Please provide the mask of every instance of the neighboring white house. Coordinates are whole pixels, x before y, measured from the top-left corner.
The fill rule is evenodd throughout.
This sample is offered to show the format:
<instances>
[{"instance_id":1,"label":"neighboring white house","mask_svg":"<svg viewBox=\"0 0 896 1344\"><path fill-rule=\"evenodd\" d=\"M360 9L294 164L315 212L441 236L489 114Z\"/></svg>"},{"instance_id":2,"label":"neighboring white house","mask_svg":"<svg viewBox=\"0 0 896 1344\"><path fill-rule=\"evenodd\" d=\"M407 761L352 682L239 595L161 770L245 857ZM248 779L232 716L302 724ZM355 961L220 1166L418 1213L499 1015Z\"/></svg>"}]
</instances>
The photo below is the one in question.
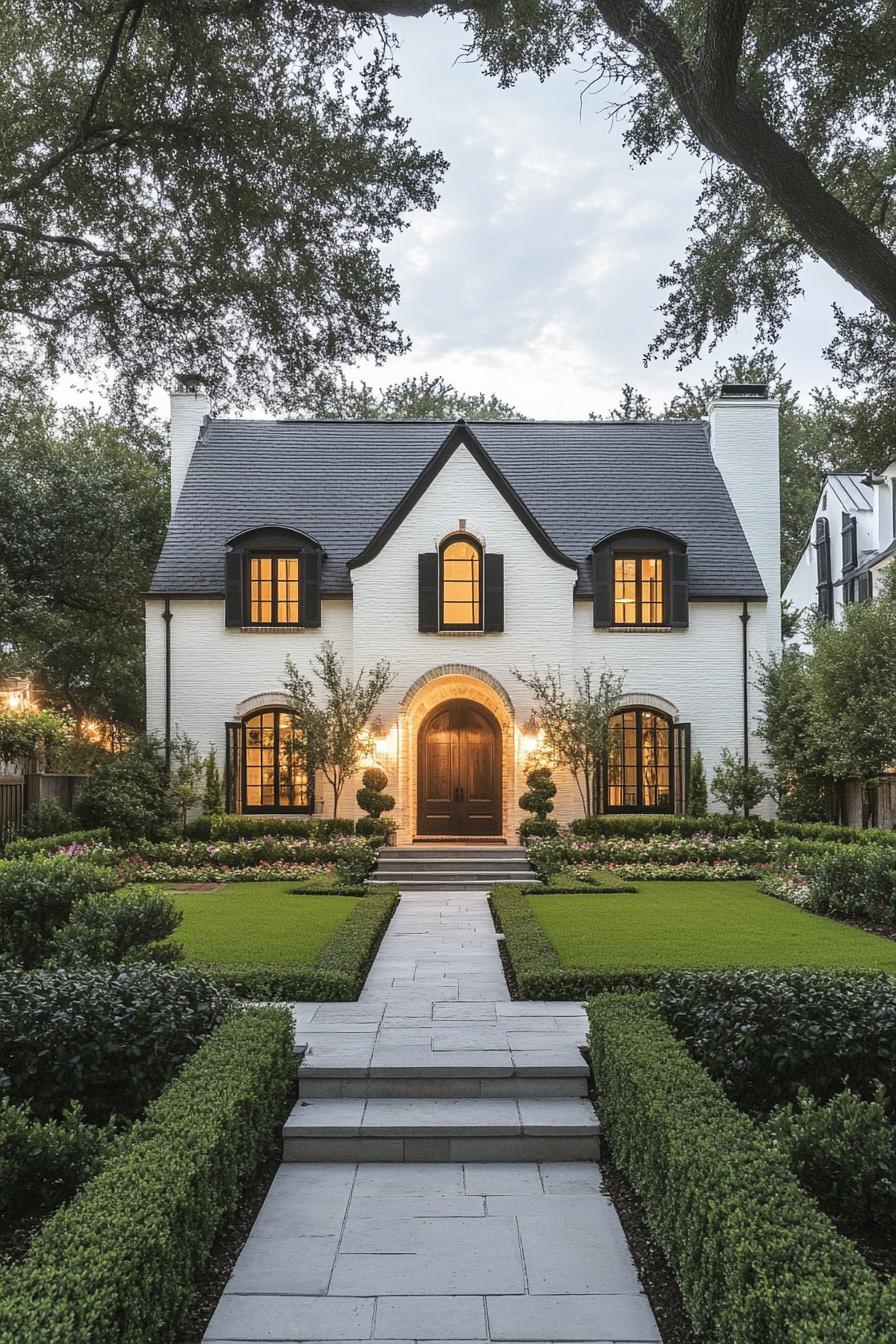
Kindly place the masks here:
<instances>
[{"instance_id":1,"label":"neighboring white house","mask_svg":"<svg viewBox=\"0 0 896 1344\"><path fill-rule=\"evenodd\" d=\"M817 613L823 620L838 621L845 605L870 598L879 591L883 574L896 554L896 461L877 476L839 473L826 476L804 550L784 590L783 599L798 613ZM804 625L799 638L806 638Z\"/></svg>"},{"instance_id":2,"label":"neighboring white house","mask_svg":"<svg viewBox=\"0 0 896 1344\"><path fill-rule=\"evenodd\" d=\"M401 842L424 836L512 838L521 818L518 803L533 742L532 699L513 671L558 667L568 687L582 668L607 666L626 675L602 808L624 811L684 811L690 756L699 748L710 776L725 747L757 759L755 661L780 647L778 405L761 385L730 385L710 404L707 422L465 422L232 420L209 418L205 395L190 389L172 396L172 518L146 607L148 727L164 739L180 729L204 748L213 743L225 763L228 809L260 813L326 811L328 793L301 771L282 683L287 655L304 670L327 639L355 672L388 658L396 679L380 703L371 754L389 774ZM582 811L573 782L558 772L557 818L567 821ZM342 797L345 815L355 815L354 785Z\"/></svg>"}]
</instances>

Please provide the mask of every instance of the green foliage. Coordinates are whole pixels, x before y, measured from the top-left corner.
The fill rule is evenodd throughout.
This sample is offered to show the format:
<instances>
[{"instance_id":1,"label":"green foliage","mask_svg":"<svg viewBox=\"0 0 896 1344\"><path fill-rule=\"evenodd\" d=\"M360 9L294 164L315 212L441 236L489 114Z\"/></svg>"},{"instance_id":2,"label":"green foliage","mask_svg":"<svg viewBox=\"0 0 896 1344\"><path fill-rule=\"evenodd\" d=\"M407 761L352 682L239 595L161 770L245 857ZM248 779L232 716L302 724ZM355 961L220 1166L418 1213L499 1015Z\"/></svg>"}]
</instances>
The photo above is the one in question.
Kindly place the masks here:
<instances>
[{"instance_id":1,"label":"green foliage","mask_svg":"<svg viewBox=\"0 0 896 1344\"><path fill-rule=\"evenodd\" d=\"M432 209L444 159L421 151L390 106L389 88L398 71L391 56L370 50L375 21L271 0L266 5L141 6L133 11L54 6L25 11L5 2L0 19L2 64L18 76L0 104L6 227L0 256L12 290L3 307L36 344L52 374L62 367L89 374L108 362L131 396L185 368L205 374L221 398L292 409L318 372L402 351L404 343L390 315L399 290L380 253L413 208ZM211 208L204 195L209 182L216 181L224 208Z\"/></svg>"},{"instance_id":2,"label":"green foliage","mask_svg":"<svg viewBox=\"0 0 896 1344\"><path fill-rule=\"evenodd\" d=\"M319 380L309 409L316 417L344 419L377 419L442 420L454 422L461 418L469 421L486 420L525 420L519 411L494 395L462 393L441 377L423 373L377 391L365 383L349 383L341 373L332 378Z\"/></svg>"},{"instance_id":3,"label":"green foliage","mask_svg":"<svg viewBox=\"0 0 896 1344\"><path fill-rule=\"evenodd\" d=\"M0 538L0 624L16 665L36 676L55 700L69 705L78 717L94 718L130 731L141 728L144 715L144 602L168 521L168 463L162 428L145 413L127 427L94 410L58 410L47 390L29 383L22 391L5 394L0 376L0 496L3 500L4 524ZM56 768L87 774L99 750L76 736L54 751ZM12 30L5 30L0 42L12 40ZM0 348L7 346L0 324Z\"/></svg>"},{"instance_id":4,"label":"green foliage","mask_svg":"<svg viewBox=\"0 0 896 1344\"><path fill-rule=\"evenodd\" d=\"M183 916L177 937L188 960L213 965L238 965L287 966L310 963L354 907L355 900L336 885L334 875L325 874L301 884L290 881L271 881L252 883L223 883L212 890L174 890L169 896ZM364 896L364 888L353 888L354 896Z\"/></svg>"},{"instance_id":5,"label":"green foliage","mask_svg":"<svg viewBox=\"0 0 896 1344\"><path fill-rule=\"evenodd\" d=\"M37 967L51 952L57 932L68 920L75 905L89 895L113 891L118 881L110 870L67 858L33 855L0 863L0 959L25 968Z\"/></svg>"},{"instance_id":6,"label":"green foliage","mask_svg":"<svg viewBox=\"0 0 896 1344\"><path fill-rule=\"evenodd\" d=\"M362 669L354 679L347 673L343 659L330 641L324 641L311 663L312 672L323 688L323 704L318 705L313 680L298 669L290 657L286 663L285 686L310 773L320 770L331 785L333 801L333 818L337 816L339 800L347 779L357 771L361 753L361 733L372 716L381 697L395 678L387 660L381 660L368 672Z\"/></svg>"},{"instance_id":7,"label":"green foliage","mask_svg":"<svg viewBox=\"0 0 896 1344\"><path fill-rule=\"evenodd\" d=\"M112 756L86 783L76 802L76 814L86 826L108 826L115 844L125 844L143 837L156 841L173 832L175 811L164 759L154 738L134 738L128 750Z\"/></svg>"},{"instance_id":8,"label":"green foliage","mask_svg":"<svg viewBox=\"0 0 896 1344\"><path fill-rule=\"evenodd\" d=\"M392 817L378 816L366 816L359 819L356 824L356 833L360 836L370 839L378 839L384 843L390 834L397 830L397 824ZM391 804L394 805L394 798Z\"/></svg>"},{"instance_id":9,"label":"green foliage","mask_svg":"<svg viewBox=\"0 0 896 1344\"><path fill-rule=\"evenodd\" d=\"M812 683L814 674L811 657L799 647L789 647L760 664L757 686L762 696L763 708L757 729L766 746L773 772L772 791L778 802L781 816L786 819L803 821L821 820L828 810L830 793L828 778L830 774L824 737L818 731L813 710Z\"/></svg>"},{"instance_id":10,"label":"green foliage","mask_svg":"<svg viewBox=\"0 0 896 1344\"><path fill-rule=\"evenodd\" d=\"M103 1123L113 1114L135 1117L222 1019L228 1000L219 987L190 968L136 966L0 972L0 1056L7 1079L6 1090L14 1102L29 1102L40 1119L60 1115L72 1101L80 1102L89 1121Z\"/></svg>"},{"instance_id":11,"label":"green foliage","mask_svg":"<svg viewBox=\"0 0 896 1344\"><path fill-rule=\"evenodd\" d=\"M111 1136L111 1127L101 1129L85 1123L80 1107L76 1105L63 1112L61 1118L42 1121L32 1118L29 1105L15 1106L5 1097L0 1099L0 1212L14 1214L16 1210L42 1211L54 1207L72 1195L79 1185L94 1173L106 1152Z\"/></svg>"},{"instance_id":12,"label":"green foliage","mask_svg":"<svg viewBox=\"0 0 896 1344\"><path fill-rule=\"evenodd\" d=\"M231 814L222 814L214 816L202 815L187 824L186 835L191 838L230 841L266 836L319 839L324 841L341 836L352 836L356 827L351 819L285 816L260 817Z\"/></svg>"},{"instance_id":13,"label":"green foliage","mask_svg":"<svg viewBox=\"0 0 896 1344\"><path fill-rule=\"evenodd\" d=\"M139 960L170 963L180 958L180 948L171 944L159 947L180 925L182 916L169 895L163 892L143 887L120 888L112 893L86 895L75 904L68 922L57 933L53 950L55 961L65 965L116 963Z\"/></svg>"},{"instance_id":14,"label":"green foliage","mask_svg":"<svg viewBox=\"0 0 896 1344\"><path fill-rule=\"evenodd\" d=\"M745 764L741 755L726 748L722 751L721 763L714 769L711 789L714 797L725 805L730 814L742 812L747 816L768 793L768 781L760 768L753 763Z\"/></svg>"},{"instance_id":15,"label":"green foliage","mask_svg":"<svg viewBox=\"0 0 896 1344\"><path fill-rule=\"evenodd\" d=\"M171 743L172 770L170 780L171 793L180 818L180 827L181 833L185 832L188 811L202 801L203 795L202 783L206 773L205 763L199 755L196 743L177 729Z\"/></svg>"},{"instance_id":16,"label":"green foliage","mask_svg":"<svg viewBox=\"0 0 896 1344\"><path fill-rule=\"evenodd\" d=\"M553 798L557 791L550 768L544 766L540 766L529 770L526 776L527 790L519 799L519 805L522 810L533 813L535 819L542 823L547 820L548 814L554 810Z\"/></svg>"},{"instance_id":17,"label":"green foliage","mask_svg":"<svg viewBox=\"0 0 896 1344\"><path fill-rule=\"evenodd\" d=\"M75 827L74 817L63 808L55 798L49 797L42 802L27 808L23 816L22 835L27 838L37 838L54 836L73 831Z\"/></svg>"},{"instance_id":18,"label":"green foliage","mask_svg":"<svg viewBox=\"0 0 896 1344\"><path fill-rule=\"evenodd\" d=\"M828 914L886 922L896 920L896 849L890 846L832 846L823 854L800 864L808 880L809 908L818 914Z\"/></svg>"},{"instance_id":19,"label":"green foliage","mask_svg":"<svg viewBox=\"0 0 896 1344\"><path fill-rule=\"evenodd\" d=\"M370 819L377 820L386 812L391 811L395 805L395 798L383 792L388 782L388 777L384 771L376 766L365 770L362 777L362 787L356 793L357 802L364 812L368 814ZM376 834L378 829L362 830L361 834ZM393 828L387 827L386 833Z\"/></svg>"},{"instance_id":20,"label":"green foliage","mask_svg":"<svg viewBox=\"0 0 896 1344\"><path fill-rule=\"evenodd\" d=\"M887 1099L882 1089L878 1089L872 1101L864 1100L848 1089L835 1094L826 1104L819 1104L808 1090L800 1089L796 1101L773 1110L763 1128L771 1141L787 1158L800 1183L844 1225L861 1229L873 1224L879 1229L891 1229L896 1223L896 1159L893 1127L887 1119Z\"/></svg>"},{"instance_id":21,"label":"green foliage","mask_svg":"<svg viewBox=\"0 0 896 1344\"><path fill-rule=\"evenodd\" d=\"M294 1028L290 1014L275 1008L254 1008L228 1017L136 1124L120 1139L98 1175L46 1224L21 1264L4 1268L0 1282L0 1340L3 1344L40 1339L46 1344L163 1344L172 1338L224 1219L233 1212L258 1164L274 1150L295 1084Z\"/></svg>"},{"instance_id":22,"label":"green foliage","mask_svg":"<svg viewBox=\"0 0 896 1344\"><path fill-rule=\"evenodd\" d=\"M224 794L221 776L218 766L215 748L212 745L204 764L204 777L205 781L202 802L204 814L210 816L219 816L224 813Z\"/></svg>"},{"instance_id":23,"label":"green foliage","mask_svg":"<svg viewBox=\"0 0 896 1344\"><path fill-rule=\"evenodd\" d=\"M559 823L551 817L541 821L536 817L527 817L522 820L519 827L520 836L524 843L534 838L547 839L556 837L560 830Z\"/></svg>"},{"instance_id":24,"label":"green foliage","mask_svg":"<svg viewBox=\"0 0 896 1344\"><path fill-rule=\"evenodd\" d=\"M829 973L807 970L773 971L744 970L733 972L680 973L660 983L657 999L671 1027L738 1105L755 1110L767 1110L775 1104L794 1100L803 1086L820 1099L827 1099L847 1087L864 1096L872 1096L877 1085L882 1084L891 1100L896 1100L896 982L885 974Z\"/></svg>"},{"instance_id":25,"label":"green foliage","mask_svg":"<svg viewBox=\"0 0 896 1344\"><path fill-rule=\"evenodd\" d=\"M839 1234L797 1182L784 1160L750 1118L737 1110L673 1035L646 998L605 994L589 1002L590 1042L601 1118L611 1142L614 1160L624 1170L641 1200L649 1229L673 1269L688 1314L699 1337L717 1344L814 1344L835 1339L840 1344L875 1344L885 1336L877 1330L881 1310L879 1286L855 1247Z\"/></svg>"},{"instance_id":26,"label":"green foliage","mask_svg":"<svg viewBox=\"0 0 896 1344\"><path fill-rule=\"evenodd\" d=\"M70 730L63 719L48 710L0 711L0 764L26 770L35 770L39 758L64 741ZM4 531L6 527L6 501L4 497ZM0 565L2 565L2 542L0 542ZM2 468L0 468L0 482L2 482Z\"/></svg>"},{"instance_id":27,"label":"green foliage","mask_svg":"<svg viewBox=\"0 0 896 1344\"><path fill-rule=\"evenodd\" d=\"M8 860L40 855L51 855L55 851L77 845L109 844L111 839L109 830L103 827L87 830L71 830L64 833L32 838L23 837L9 842L4 851L4 858Z\"/></svg>"},{"instance_id":28,"label":"green foliage","mask_svg":"<svg viewBox=\"0 0 896 1344\"><path fill-rule=\"evenodd\" d=\"M610 747L610 720L618 706L624 678L604 667L596 677L589 666L573 679L573 692L566 691L560 671L549 667L545 672L527 674L512 668L513 675L533 696L536 718L543 733L543 752L547 758L568 769L575 780L586 816L593 815L602 792L598 777Z\"/></svg>"},{"instance_id":29,"label":"green foliage","mask_svg":"<svg viewBox=\"0 0 896 1344\"><path fill-rule=\"evenodd\" d=\"M703 818L707 816L708 810L708 796L707 783L702 754L698 751L694 751L691 762L688 796L688 812L690 816L697 818Z\"/></svg>"}]
</instances>

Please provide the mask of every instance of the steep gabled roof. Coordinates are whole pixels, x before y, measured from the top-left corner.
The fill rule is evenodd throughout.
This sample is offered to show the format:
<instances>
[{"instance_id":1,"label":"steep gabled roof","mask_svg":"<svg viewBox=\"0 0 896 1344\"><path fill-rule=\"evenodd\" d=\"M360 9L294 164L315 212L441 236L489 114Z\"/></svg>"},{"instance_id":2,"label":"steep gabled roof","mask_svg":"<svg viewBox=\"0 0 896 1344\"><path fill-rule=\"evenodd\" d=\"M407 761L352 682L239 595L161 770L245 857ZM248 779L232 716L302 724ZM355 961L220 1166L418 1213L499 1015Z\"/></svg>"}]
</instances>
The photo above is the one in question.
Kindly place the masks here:
<instances>
[{"instance_id":1,"label":"steep gabled roof","mask_svg":"<svg viewBox=\"0 0 896 1344\"><path fill-rule=\"evenodd\" d=\"M152 583L153 593L222 594L226 540L255 527L289 527L318 539L326 554L322 567L323 595L351 594L350 563L365 554L459 428L453 422L405 421L281 421L212 419L195 450ZM578 571L577 596L591 595L590 551L596 541L619 529L654 528L679 536L688 544L691 595L695 598L762 598L766 595L753 557L710 449L706 425L699 421L617 422L545 422L481 421L468 426L495 476L522 512L517 513L557 563L574 562Z\"/></svg>"},{"instance_id":2,"label":"steep gabled roof","mask_svg":"<svg viewBox=\"0 0 896 1344\"><path fill-rule=\"evenodd\" d=\"M831 473L825 477L825 486L831 486L846 512L862 512L873 508L873 492L864 474L850 473ZM819 497L819 503L824 491L824 486Z\"/></svg>"},{"instance_id":3,"label":"steep gabled roof","mask_svg":"<svg viewBox=\"0 0 896 1344\"><path fill-rule=\"evenodd\" d=\"M361 552L347 562L349 569L365 564L377 555L451 458L458 448L465 447L529 532L549 557L566 567L577 571L577 564L559 550L521 499L505 476L489 456L468 424L460 420L405 494Z\"/></svg>"}]
</instances>

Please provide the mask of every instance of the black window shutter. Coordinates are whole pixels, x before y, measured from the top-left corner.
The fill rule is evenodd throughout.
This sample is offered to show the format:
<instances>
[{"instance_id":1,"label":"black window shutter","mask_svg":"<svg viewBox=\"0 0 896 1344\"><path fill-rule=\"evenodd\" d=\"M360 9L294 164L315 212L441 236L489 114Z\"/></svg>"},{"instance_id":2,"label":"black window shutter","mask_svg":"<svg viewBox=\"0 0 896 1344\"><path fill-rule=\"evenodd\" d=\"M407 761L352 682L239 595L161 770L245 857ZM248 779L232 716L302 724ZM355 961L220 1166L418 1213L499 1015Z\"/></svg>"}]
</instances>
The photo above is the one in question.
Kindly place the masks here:
<instances>
[{"instance_id":1,"label":"black window shutter","mask_svg":"<svg viewBox=\"0 0 896 1344\"><path fill-rule=\"evenodd\" d=\"M504 555L486 551L484 558L484 630L492 632L504 632Z\"/></svg>"},{"instance_id":2,"label":"black window shutter","mask_svg":"<svg viewBox=\"0 0 896 1344\"><path fill-rule=\"evenodd\" d=\"M439 627L439 594L438 589L439 557L436 551L418 554L418 628L420 632L437 632Z\"/></svg>"},{"instance_id":3,"label":"black window shutter","mask_svg":"<svg viewBox=\"0 0 896 1344\"><path fill-rule=\"evenodd\" d=\"M872 576L870 571L859 576L857 600L862 601L870 600L872 596Z\"/></svg>"},{"instance_id":4,"label":"black window shutter","mask_svg":"<svg viewBox=\"0 0 896 1344\"><path fill-rule=\"evenodd\" d=\"M595 628L607 627L613 624L612 588L612 553L608 550L594 550L592 554L593 609L593 623Z\"/></svg>"},{"instance_id":5,"label":"black window shutter","mask_svg":"<svg viewBox=\"0 0 896 1344\"><path fill-rule=\"evenodd\" d=\"M321 573L321 553L316 550L302 551L300 563L301 575L301 587L300 624L308 627L319 627L321 623L320 579Z\"/></svg>"},{"instance_id":6,"label":"black window shutter","mask_svg":"<svg viewBox=\"0 0 896 1344\"><path fill-rule=\"evenodd\" d=\"M689 594L688 555L682 552L670 552L669 557L670 585L669 590L669 624L673 627L683 628L689 625Z\"/></svg>"},{"instance_id":7,"label":"black window shutter","mask_svg":"<svg viewBox=\"0 0 896 1344\"><path fill-rule=\"evenodd\" d=\"M244 553L238 550L225 552L225 627L243 627L243 585Z\"/></svg>"}]
</instances>

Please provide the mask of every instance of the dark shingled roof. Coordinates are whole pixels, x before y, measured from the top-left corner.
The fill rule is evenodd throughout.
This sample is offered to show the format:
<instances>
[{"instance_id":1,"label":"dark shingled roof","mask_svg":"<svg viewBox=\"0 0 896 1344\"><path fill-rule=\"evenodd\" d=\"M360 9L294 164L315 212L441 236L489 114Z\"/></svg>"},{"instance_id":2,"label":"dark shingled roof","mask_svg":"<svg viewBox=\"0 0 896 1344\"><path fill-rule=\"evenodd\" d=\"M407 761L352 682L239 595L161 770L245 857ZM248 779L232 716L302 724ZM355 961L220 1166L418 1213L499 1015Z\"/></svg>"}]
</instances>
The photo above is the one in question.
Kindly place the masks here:
<instances>
[{"instance_id":1,"label":"dark shingled roof","mask_svg":"<svg viewBox=\"0 0 896 1344\"><path fill-rule=\"evenodd\" d=\"M225 542L254 527L289 527L315 538L327 552L322 571L322 594L351 594L348 563L367 546L455 426L452 422L365 421L281 421L210 419L195 450L152 584L152 593L223 594ZM558 549L578 564L577 596L591 594L590 550L596 542L619 529L657 528L680 536L687 544L692 598L762 598L766 595L753 557L710 450L706 424L698 421L622 422L493 422L470 423L475 436Z\"/></svg>"}]
</instances>

